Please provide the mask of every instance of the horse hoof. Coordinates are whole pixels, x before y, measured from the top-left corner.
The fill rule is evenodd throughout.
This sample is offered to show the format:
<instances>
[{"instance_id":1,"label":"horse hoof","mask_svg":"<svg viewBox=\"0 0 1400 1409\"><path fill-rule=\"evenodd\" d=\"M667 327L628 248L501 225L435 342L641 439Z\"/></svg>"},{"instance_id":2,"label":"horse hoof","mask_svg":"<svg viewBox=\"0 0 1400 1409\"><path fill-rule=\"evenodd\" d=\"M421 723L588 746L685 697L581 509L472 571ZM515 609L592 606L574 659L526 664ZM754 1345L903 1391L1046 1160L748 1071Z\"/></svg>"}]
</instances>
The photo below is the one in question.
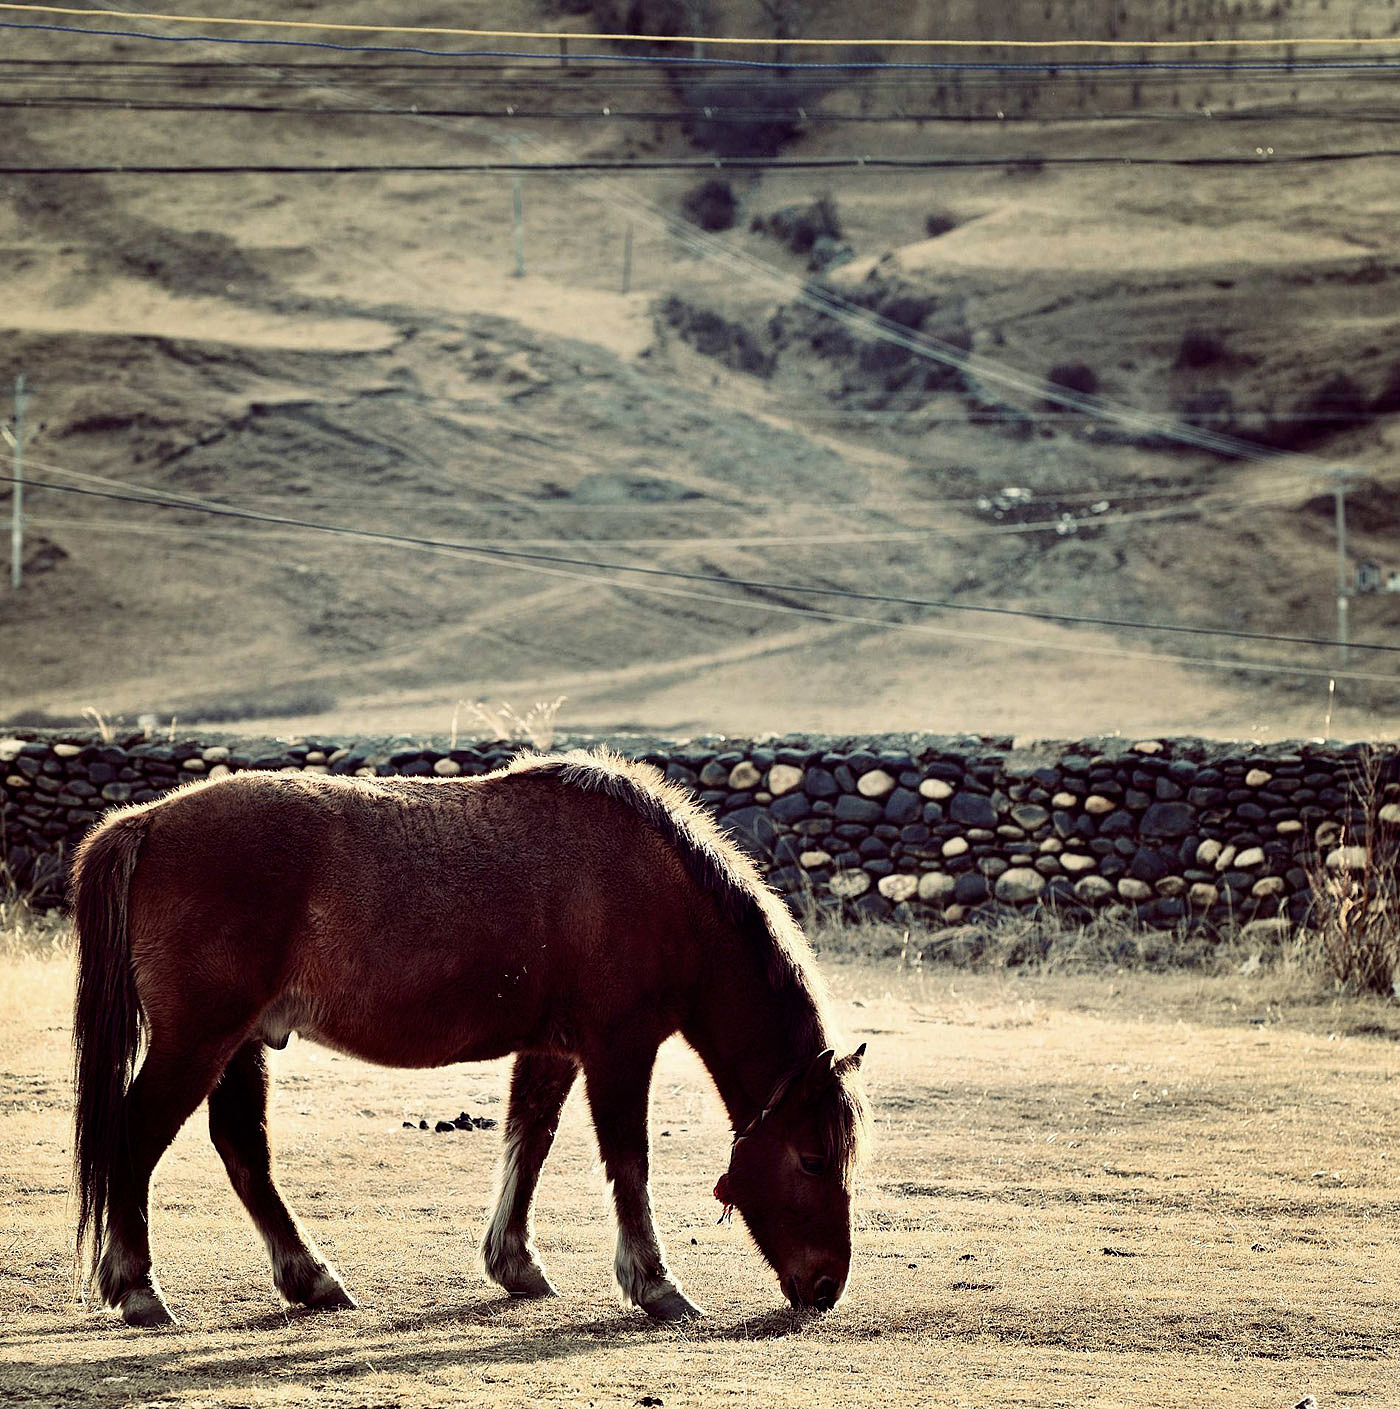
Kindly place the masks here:
<instances>
[{"instance_id":1,"label":"horse hoof","mask_svg":"<svg viewBox=\"0 0 1400 1409\"><path fill-rule=\"evenodd\" d=\"M320 1280L311 1295L305 1300L304 1304L308 1309L320 1311L358 1310L358 1304L350 1295L341 1283L332 1277L327 1276Z\"/></svg>"},{"instance_id":2,"label":"horse hoof","mask_svg":"<svg viewBox=\"0 0 1400 1409\"><path fill-rule=\"evenodd\" d=\"M178 1324L159 1294L144 1288L138 1288L125 1295L119 1304L120 1315L127 1325L143 1329L177 1326Z\"/></svg>"},{"instance_id":3,"label":"horse hoof","mask_svg":"<svg viewBox=\"0 0 1400 1409\"><path fill-rule=\"evenodd\" d=\"M519 1272L511 1278L509 1282L502 1284L511 1297L521 1299L548 1299L561 1295L540 1268L528 1268Z\"/></svg>"},{"instance_id":4,"label":"horse hoof","mask_svg":"<svg viewBox=\"0 0 1400 1409\"><path fill-rule=\"evenodd\" d=\"M650 1318L660 1323L676 1323L702 1319L706 1313L693 1303L678 1289L671 1288L666 1290L654 1300L643 1303L642 1308Z\"/></svg>"}]
</instances>

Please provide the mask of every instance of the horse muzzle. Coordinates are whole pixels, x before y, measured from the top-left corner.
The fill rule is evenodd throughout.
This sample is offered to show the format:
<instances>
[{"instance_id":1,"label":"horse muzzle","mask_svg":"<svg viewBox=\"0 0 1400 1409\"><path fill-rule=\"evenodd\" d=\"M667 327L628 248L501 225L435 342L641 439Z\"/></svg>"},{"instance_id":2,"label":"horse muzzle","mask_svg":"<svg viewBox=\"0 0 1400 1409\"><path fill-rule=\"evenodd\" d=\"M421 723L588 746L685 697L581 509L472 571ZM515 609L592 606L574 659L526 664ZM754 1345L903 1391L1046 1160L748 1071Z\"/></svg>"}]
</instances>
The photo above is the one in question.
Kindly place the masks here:
<instances>
[{"instance_id":1,"label":"horse muzzle","mask_svg":"<svg viewBox=\"0 0 1400 1409\"><path fill-rule=\"evenodd\" d=\"M823 1312L831 1310L839 1300L845 1288L845 1277L826 1273L803 1280L794 1274L784 1281L784 1290L790 1302L796 1309Z\"/></svg>"}]
</instances>

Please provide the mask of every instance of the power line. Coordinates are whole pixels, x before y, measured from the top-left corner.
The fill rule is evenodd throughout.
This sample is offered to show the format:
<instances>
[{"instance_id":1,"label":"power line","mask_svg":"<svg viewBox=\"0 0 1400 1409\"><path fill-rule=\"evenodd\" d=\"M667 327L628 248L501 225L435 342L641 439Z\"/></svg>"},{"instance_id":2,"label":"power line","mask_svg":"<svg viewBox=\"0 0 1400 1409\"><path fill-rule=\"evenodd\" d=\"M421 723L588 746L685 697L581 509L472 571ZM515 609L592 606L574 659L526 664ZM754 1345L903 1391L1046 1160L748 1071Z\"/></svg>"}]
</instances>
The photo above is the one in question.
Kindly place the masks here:
<instances>
[{"instance_id":1,"label":"power line","mask_svg":"<svg viewBox=\"0 0 1400 1409\"><path fill-rule=\"evenodd\" d=\"M1067 625L1084 625L1124 630L1148 631L1336 649L1341 643L1330 638L1243 631L1234 629L1148 622L865 592L853 589L786 583L644 565L619 563L449 540L305 520L225 504L197 503L162 496L133 494L26 479L29 487L119 502L139 503L379 542L447 550L509 560L617 572L781 594L830 597L893 606L987 614ZM1350 642L1350 648L1400 654L1400 644ZM0 474L0 483L15 483L14 477Z\"/></svg>"},{"instance_id":2,"label":"power line","mask_svg":"<svg viewBox=\"0 0 1400 1409\"><path fill-rule=\"evenodd\" d=\"M731 47L880 48L999 48L1032 49L1094 48L1168 49L1234 47L1397 45L1394 37L1300 36L1252 38L1162 40L1118 38L1099 39L925 38L896 36L843 38L803 37L782 38L703 35L657 35L641 33L493 29L390 25L236 17L216 17L89 7L75 8L2 1L0 10L67 15L324 32L416 34L465 38L545 41L632 42L666 45L718 45Z\"/></svg>"},{"instance_id":3,"label":"power line","mask_svg":"<svg viewBox=\"0 0 1400 1409\"><path fill-rule=\"evenodd\" d=\"M780 535L771 532L752 536L687 534L686 538L651 538L475 539L459 545L465 548L503 544L520 547L641 546L696 551L721 547L836 546L881 542L927 542L931 540L1032 535L1050 533L1061 536L1077 531L1174 518L1199 516L1214 508L1223 511L1256 510L1285 504L1301 485L1271 485L1251 494L1235 495L1217 505L1201 494L1195 503L1155 508L1096 513L1076 519L1071 515L1048 519L981 524L960 529L930 529L876 533ZM227 507L223 503L176 491L167 491L71 469L48 462L30 460L31 467L107 488L157 496L172 506L217 510ZM1199 492L1188 488L1156 496L1181 498ZM1017 505L1037 502L1030 498L1016 497ZM377 497L373 506L381 510L389 506ZM789 508L788 500L768 501ZM977 505L992 502L980 496ZM1050 499L1057 506L1067 501Z\"/></svg>"},{"instance_id":4,"label":"power line","mask_svg":"<svg viewBox=\"0 0 1400 1409\"><path fill-rule=\"evenodd\" d=\"M402 107L373 104L332 106L282 102L207 102L69 93L0 99L0 108L156 112L197 112L282 115L481 118L516 121L574 121L598 119L660 123L787 121L815 125L968 125L1048 127L1113 123L1129 125L1171 122L1218 126L1228 124L1264 125L1298 120L1345 123L1349 126L1400 124L1400 114L1356 110L1316 112L1303 108L1202 113L1192 109L1173 111L1125 110L1066 114L950 113L928 110L898 110L857 113L831 112L812 105L747 107L710 105L702 110L679 108L627 109L608 103L576 108L523 108L517 105L429 107L416 102ZM231 81L240 87L267 86L240 78ZM88 85L123 80L87 79ZM389 86L412 86L407 80ZM18 79L31 84L42 80Z\"/></svg>"},{"instance_id":5,"label":"power line","mask_svg":"<svg viewBox=\"0 0 1400 1409\"><path fill-rule=\"evenodd\" d=\"M454 175L549 174L600 172L644 172L882 170L1019 169L1053 166L1131 166L1218 168L1313 165L1400 158L1400 148L1375 148L1358 151L1172 157L1127 155L1084 155L1052 156L1035 153L1012 157L905 157L857 156L826 158L761 158L718 156L684 159L575 160L567 161L444 163L391 162L375 163L215 163L203 164L117 163L78 165L0 165L0 175L120 176L450 174Z\"/></svg>"},{"instance_id":6,"label":"power line","mask_svg":"<svg viewBox=\"0 0 1400 1409\"><path fill-rule=\"evenodd\" d=\"M809 604L793 604L748 598L725 597L652 581L630 583L613 581L565 569L494 558L492 567L608 588L612 591L641 593L744 610L910 633L943 640L998 645L1029 652L1045 651L1227 671L1240 671L1321 680L1394 685L1394 675L1318 668L1283 663L1211 658L1066 641L1031 641L995 633L962 630L923 622L890 619L834 610ZM461 560L459 551L408 543L398 546ZM187 529L183 532L226 539L229 531ZM154 530L155 526L143 525L137 528Z\"/></svg>"},{"instance_id":7,"label":"power line","mask_svg":"<svg viewBox=\"0 0 1400 1409\"><path fill-rule=\"evenodd\" d=\"M1062 73L1128 71L1225 72L1366 71L1386 72L1400 68L1400 60L1329 59L1300 60L1290 55L1278 60L1086 61L1046 60L1030 63L842 60L829 62L733 59L704 55L667 55L663 60L651 55L594 53L587 56L596 64L635 65L792 72L855 72L1026 71ZM459 59L505 59L559 64L560 52L438 49L407 45L352 44L289 38L235 37L205 34L159 34L148 31L0 21L0 29L61 33L177 44L201 43L259 47L281 46L354 53L401 54ZM1121 45L1111 42L1065 41L1083 47L1178 48L1271 46L1288 47L1315 41L1296 40L1144 42ZM1063 47L1058 42L998 41L939 41L953 47L1004 48ZM1346 46L1368 42L1396 44L1395 39L1376 40L1320 40L1315 42ZM0 9L33 10L41 7L0 4ZM70 14L115 14L123 12L74 10Z\"/></svg>"}]
</instances>

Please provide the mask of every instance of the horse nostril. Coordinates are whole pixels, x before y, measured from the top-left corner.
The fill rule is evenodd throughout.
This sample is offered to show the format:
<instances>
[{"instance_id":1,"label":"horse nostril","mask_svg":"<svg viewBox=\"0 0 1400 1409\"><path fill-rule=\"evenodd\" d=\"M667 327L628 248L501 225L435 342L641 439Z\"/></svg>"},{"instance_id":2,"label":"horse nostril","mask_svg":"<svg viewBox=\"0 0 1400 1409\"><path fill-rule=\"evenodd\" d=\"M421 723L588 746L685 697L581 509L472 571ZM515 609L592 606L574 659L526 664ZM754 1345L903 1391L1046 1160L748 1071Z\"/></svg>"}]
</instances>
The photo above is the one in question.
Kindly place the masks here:
<instances>
[{"instance_id":1,"label":"horse nostril","mask_svg":"<svg viewBox=\"0 0 1400 1409\"><path fill-rule=\"evenodd\" d=\"M840 1292L839 1284L832 1277L822 1277L815 1284L813 1295L813 1304L819 1311L826 1311L834 1307Z\"/></svg>"}]
</instances>

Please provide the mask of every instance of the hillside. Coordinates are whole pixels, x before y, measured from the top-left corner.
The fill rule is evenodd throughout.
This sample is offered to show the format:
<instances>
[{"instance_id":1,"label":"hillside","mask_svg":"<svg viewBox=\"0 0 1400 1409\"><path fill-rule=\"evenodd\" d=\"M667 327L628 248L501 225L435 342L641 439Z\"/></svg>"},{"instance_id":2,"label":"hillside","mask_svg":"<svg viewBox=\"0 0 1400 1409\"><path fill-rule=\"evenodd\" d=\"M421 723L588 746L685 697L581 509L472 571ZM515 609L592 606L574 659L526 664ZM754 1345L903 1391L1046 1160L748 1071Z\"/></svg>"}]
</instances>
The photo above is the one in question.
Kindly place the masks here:
<instances>
[{"instance_id":1,"label":"hillside","mask_svg":"<svg viewBox=\"0 0 1400 1409\"><path fill-rule=\"evenodd\" d=\"M524 277L515 278L509 174L474 172L0 175L0 388L22 370L31 389L30 479L117 496L192 496L294 523L249 520L30 486L25 586L0 593L0 722L153 714L238 728L446 732L457 700L567 697L565 727L689 731L932 729L1054 734L1179 731L1275 738L1323 731L1334 650L801 595L785 585L1143 622L1329 638L1335 633L1335 552L1325 463L1365 473L1350 516L1350 555L1394 566L1400 420L1400 197L1393 158L1285 164L1301 154L1383 151L1399 145L1385 77L1351 72L923 75L831 71L775 93L749 76L701 91L658 64L493 64L9 32L0 143L8 165L428 165L510 159L695 159L702 115L800 111L782 158L941 157L972 164L938 169L733 172L734 224L708 235L680 216L703 171L546 173L522 177ZM1338 17L1302 0L1284 7L1053 5L1021 19L965 4L937 14L961 36L1236 37L1390 33L1395 13L1381 4ZM1112 403L1247 438L1259 453L1231 456L1045 403L1042 379L1077 363ZM1400 733L1392 656L1353 651L1331 709L1334 734ZM843 329L802 301L803 281L983 359L972 376ZM546 7L402 2L399 23L579 29L591 21ZM805 8L809 33L933 33L933 7L828 5ZM824 197L836 223L820 270L771 217ZM1400 595L1354 597L1352 638L1395 643ZM385 21L384 5L317 5L317 20ZM761 33L754 11L718 6L717 30ZM688 578L607 573L562 559L668 569ZM470 543L542 556L505 559L443 547ZM416 544L305 529L304 523L399 536ZM1248 165L1160 165L1153 162L1247 156ZM208 14L266 14L244 0Z\"/></svg>"}]
</instances>

